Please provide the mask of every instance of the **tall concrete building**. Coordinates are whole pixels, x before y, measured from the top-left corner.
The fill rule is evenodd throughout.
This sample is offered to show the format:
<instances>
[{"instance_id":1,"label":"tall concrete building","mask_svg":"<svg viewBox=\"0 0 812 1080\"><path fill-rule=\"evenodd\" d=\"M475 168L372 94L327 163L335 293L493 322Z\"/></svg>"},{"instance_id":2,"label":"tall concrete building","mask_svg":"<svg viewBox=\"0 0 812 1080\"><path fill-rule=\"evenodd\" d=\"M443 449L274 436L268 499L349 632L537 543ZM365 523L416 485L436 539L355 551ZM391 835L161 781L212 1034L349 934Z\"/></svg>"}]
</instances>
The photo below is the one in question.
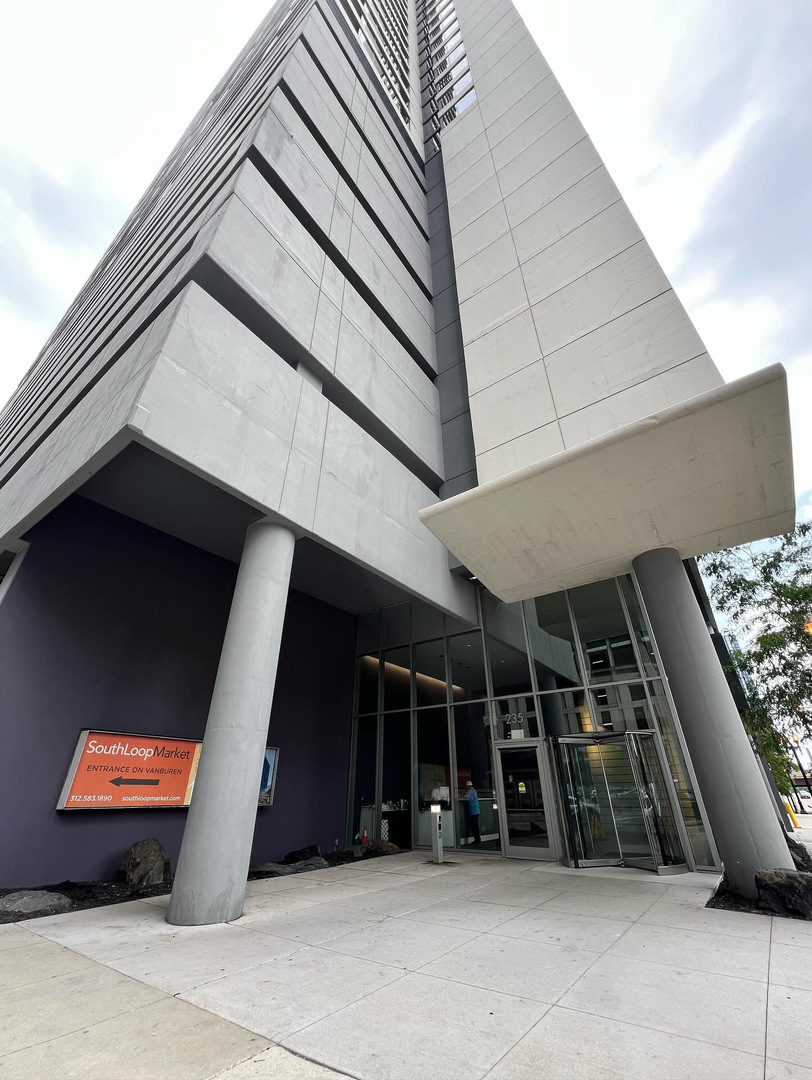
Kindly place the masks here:
<instances>
[{"instance_id":1,"label":"tall concrete building","mask_svg":"<svg viewBox=\"0 0 812 1080\"><path fill-rule=\"evenodd\" d=\"M778 820L725 683L684 559L791 528L793 497L785 373L778 366L726 386L564 94L510 0L279 0L203 107L60 323L3 414L0 449L0 681L4 754L0 755L0 887L112 876L123 849L145 835L158 835L178 863L169 921L206 924L239 916L248 865L313 841L326 848L362 836L426 846L438 811L448 847L570 863L642 866L660 873L724 865L737 888L752 894L755 869L790 864ZM191 799L166 792L179 774ZM142 766L157 752L174 767Z\"/></svg>"}]
</instances>

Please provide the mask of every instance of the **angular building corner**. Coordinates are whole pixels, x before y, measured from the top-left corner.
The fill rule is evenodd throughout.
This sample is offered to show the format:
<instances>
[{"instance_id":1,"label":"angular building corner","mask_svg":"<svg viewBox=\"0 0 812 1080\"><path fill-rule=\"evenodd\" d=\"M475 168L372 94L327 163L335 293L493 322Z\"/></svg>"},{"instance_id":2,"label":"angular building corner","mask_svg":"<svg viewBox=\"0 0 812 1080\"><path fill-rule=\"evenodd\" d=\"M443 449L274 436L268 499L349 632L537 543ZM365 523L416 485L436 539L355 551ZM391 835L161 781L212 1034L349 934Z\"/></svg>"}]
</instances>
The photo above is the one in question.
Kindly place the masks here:
<instances>
[{"instance_id":1,"label":"angular building corner","mask_svg":"<svg viewBox=\"0 0 812 1080\"><path fill-rule=\"evenodd\" d=\"M279 0L204 106L67 313L0 419L0 657L11 746L0 785L6 861L0 887L111 875L118 855L145 830L144 810L60 812L53 809L79 733L87 728L204 740L190 811L153 808L149 826L179 860L169 919L182 924L226 921L240 916L248 867L308 843L340 844L361 832L408 847L428 844L430 805L439 801L450 845L578 865L638 865L662 873L724 864L735 887L750 896L756 869L791 865L777 816L745 736L681 560L792 527L792 478L785 377L779 366L726 386L550 70L510 0ZM256 810L264 746L279 749L275 804ZM465 790L478 789L482 818L472 830ZM39 790L23 789L37 764Z\"/></svg>"}]
</instances>

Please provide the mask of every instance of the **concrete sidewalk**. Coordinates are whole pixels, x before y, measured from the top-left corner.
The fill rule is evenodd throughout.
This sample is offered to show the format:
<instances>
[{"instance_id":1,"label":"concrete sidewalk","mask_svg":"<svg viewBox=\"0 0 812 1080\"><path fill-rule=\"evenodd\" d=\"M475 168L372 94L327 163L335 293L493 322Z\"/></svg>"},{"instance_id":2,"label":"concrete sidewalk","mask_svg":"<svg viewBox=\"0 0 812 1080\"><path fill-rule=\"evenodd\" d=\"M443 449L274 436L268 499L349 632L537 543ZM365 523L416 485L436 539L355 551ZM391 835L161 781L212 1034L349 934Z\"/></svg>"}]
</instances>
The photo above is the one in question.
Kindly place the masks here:
<instances>
[{"instance_id":1,"label":"concrete sidewalk","mask_svg":"<svg viewBox=\"0 0 812 1080\"><path fill-rule=\"evenodd\" d=\"M0 1078L120 1080L127 1078L317 1080L336 1070L366 1080L589 1080L608 1077L630 1080L812 1080L812 924L703 908L715 880L707 874L660 878L634 870L573 871L554 865L462 855L437 868L417 852L309 874L250 883L244 917L226 927L176 928L164 923L166 897L0 926Z\"/></svg>"}]
</instances>

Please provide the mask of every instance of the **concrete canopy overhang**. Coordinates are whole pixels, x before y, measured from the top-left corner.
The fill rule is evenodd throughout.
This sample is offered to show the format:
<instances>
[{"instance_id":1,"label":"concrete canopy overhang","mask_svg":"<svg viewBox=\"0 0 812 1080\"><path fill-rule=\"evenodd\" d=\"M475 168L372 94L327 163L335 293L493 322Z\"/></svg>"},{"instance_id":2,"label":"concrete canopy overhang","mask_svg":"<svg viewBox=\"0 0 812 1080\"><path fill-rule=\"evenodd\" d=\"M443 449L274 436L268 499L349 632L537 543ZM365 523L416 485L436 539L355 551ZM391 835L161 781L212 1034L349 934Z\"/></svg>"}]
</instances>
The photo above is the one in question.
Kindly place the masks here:
<instances>
[{"instance_id":1,"label":"concrete canopy overhang","mask_svg":"<svg viewBox=\"0 0 812 1080\"><path fill-rule=\"evenodd\" d=\"M662 546L676 547L683 559L790 531L794 523L794 494L786 374L779 363L564 452L420 511L421 520L492 593L509 603L629 572L634 556Z\"/></svg>"}]
</instances>

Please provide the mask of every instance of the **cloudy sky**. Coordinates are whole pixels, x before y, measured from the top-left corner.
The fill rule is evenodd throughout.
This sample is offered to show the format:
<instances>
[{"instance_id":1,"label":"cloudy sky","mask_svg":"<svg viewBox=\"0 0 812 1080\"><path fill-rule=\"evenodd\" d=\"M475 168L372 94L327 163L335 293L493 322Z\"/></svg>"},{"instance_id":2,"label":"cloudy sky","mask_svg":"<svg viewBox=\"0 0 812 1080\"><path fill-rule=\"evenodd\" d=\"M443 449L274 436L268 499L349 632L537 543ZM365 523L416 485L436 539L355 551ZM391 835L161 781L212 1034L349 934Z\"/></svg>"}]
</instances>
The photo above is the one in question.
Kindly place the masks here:
<instances>
[{"instance_id":1,"label":"cloudy sky","mask_svg":"<svg viewBox=\"0 0 812 1080\"><path fill-rule=\"evenodd\" d=\"M565 89L727 380L780 360L789 371L799 515L812 521L812 39L812 2L800 0L517 0L517 4ZM6 400L200 104L269 7L269 0L144 0L134 6L99 0L29 0L0 15L0 218L0 403Z\"/></svg>"}]
</instances>

